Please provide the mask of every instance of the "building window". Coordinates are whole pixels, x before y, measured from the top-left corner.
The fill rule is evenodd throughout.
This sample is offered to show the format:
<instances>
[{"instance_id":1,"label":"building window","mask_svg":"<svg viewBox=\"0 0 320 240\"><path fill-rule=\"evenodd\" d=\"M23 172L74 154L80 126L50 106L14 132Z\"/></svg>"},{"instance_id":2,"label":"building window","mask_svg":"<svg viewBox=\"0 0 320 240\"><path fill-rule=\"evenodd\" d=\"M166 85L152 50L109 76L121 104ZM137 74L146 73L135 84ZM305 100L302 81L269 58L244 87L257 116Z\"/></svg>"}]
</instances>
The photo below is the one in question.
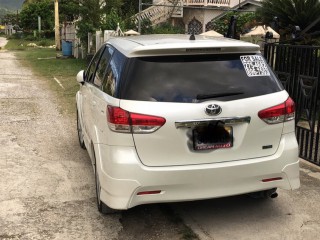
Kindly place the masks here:
<instances>
[{"instance_id":1,"label":"building window","mask_svg":"<svg viewBox=\"0 0 320 240\"><path fill-rule=\"evenodd\" d=\"M188 26L188 34L196 34L194 35L201 34L203 31L203 27L201 22L199 21L194 17L189 23Z\"/></svg>"}]
</instances>

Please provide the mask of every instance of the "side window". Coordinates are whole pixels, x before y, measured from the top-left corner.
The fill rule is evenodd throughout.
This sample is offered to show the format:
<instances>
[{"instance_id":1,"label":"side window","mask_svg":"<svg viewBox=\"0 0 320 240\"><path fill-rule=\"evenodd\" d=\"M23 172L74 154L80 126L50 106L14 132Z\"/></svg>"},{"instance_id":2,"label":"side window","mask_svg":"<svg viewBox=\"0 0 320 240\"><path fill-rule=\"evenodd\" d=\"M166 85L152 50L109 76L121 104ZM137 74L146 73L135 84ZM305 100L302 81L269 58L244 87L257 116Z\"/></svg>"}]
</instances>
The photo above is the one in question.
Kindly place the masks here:
<instances>
[{"instance_id":1,"label":"side window","mask_svg":"<svg viewBox=\"0 0 320 240\"><path fill-rule=\"evenodd\" d=\"M115 75L114 74L111 67L109 66L106 73L105 78L105 80L102 91L103 90L106 93L111 96L113 96L115 95L116 83Z\"/></svg>"},{"instance_id":2,"label":"side window","mask_svg":"<svg viewBox=\"0 0 320 240\"><path fill-rule=\"evenodd\" d=\"M106 72L104 76L104 82L103 80L102 90L106 93L111 96L116 96L117 94L119 83L121 76L122 71L124 67L126 61L126 57L119 52L115 51L111 59Z\"/></svg>"},{"instance_id":3,"label":"side window","mask_svg":"<svg viewBox=\"0 0 320 240\"><path fill-rule=\"evenodd\" d=\"M87 82L92 82L94 77L95 71L100 58L102 51L103 53L104 47L100 48L99 50L94 56L86 72L86 74L85 78Z\"/></svg>"},{"instance_id":4,"label":"side window","mask_svg":"<svg viewBox=\"0 0 320 240\"><path fill-rule=\"evenodd\" d=\"M109 47L107 47L103 53L100 60L99 64L97 68L93 83L98 87L100 88L102 84L104 77L104 75L106 71L111 57L113 53L113 49L112 49Z\"/></svg>"}]
</instances>

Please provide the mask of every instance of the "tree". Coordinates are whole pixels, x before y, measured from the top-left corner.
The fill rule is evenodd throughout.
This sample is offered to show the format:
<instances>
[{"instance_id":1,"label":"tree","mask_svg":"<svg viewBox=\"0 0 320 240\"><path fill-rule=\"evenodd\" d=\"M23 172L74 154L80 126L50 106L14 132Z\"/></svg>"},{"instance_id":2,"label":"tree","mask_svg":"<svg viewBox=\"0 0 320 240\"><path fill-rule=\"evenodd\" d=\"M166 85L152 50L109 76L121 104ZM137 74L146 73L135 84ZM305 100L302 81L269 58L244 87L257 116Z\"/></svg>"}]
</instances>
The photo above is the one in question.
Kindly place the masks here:
<instances>
[{"instance_id":1,"label":"tree","mask_svg":"<svg viewBox=\"0 0 320 240\"><path fill-rule=\"evenodd\" d=\"M139 8L138 1L126 0L78 0L80 3L79 11L80 19L77 23L78 31L77 35L81 40L84 45L87 45L88 37L87 39L88 33L92 33L98 30L116 30L118 22L122 30L131 29L135 29L135 24L133 21L132 16L137 13ZM143 3L152 3L152 0L144 0Z\"/></svg>"},{"instance_id":2,"label":"tree","mask_svg":"<svg viewBox=\"0 0 320 240\"><path fill-rule=\"evenodd\" d=\"M23 5L23 7L33 3L40 2L44 0L24 0L23 3L22 7Z\"/></svg>"},{"instance_id":3,"label":"tree","mask_svg":"<svg viewBox=\"0 0 320 240\"><path fill-rule=\"evenodd\" d=\"M80 9L79 0L59 0L59 14L60 22L73 21L78 19L80 14Z\"/></svg>"},{"instance_id":4,"label":"tree","mask_svg":"<svg viewBox=\"0 0 320 240\"><path fill-rule=\"evenodd\" d=\"M38 27L38 16L42 17L41 18L41 24L42 30L52 31L54 27L54 8L53 1L51 0L43 0L41 1L36 1L24 5L22 11L21 11L19 16L21 23L21 27L25 30L36 30Z\"/></svg>"},{"instance_id":5,"label":"tree","mask_svg":"<svg viewBox=\"0 0 320 240\"><path fill-rule=\"evenodd\" d=\"M255 13L239 13L229 12L223 17L217 20L212 21L211 24L214 30L222 34L226 34L228 29L231 16L237 16L237 22L236 27L237 25L236 31L236 35L241 36L239 35L247 32L255 25L257 17Z\"/></svg>"},{"instance_id":6,"label":"tree","mask_svg":"<svg viewBox=\"0 0 320 240\"><path fill-rule=\"evenodd\" d=\"M88 43L88 33L92 33L97 30L100 29L101 23L101 10L100 1L98 0L79 0L80 7L79 8L80 19L77 23L78 31L77 30L77 35L81 40L85 47Z\"/></svg>"},{"instance_id":7,"label":"tree","mask_svg":"<svg viewBox=\"0 0 320 240\"><path fill-rule=\"evenodd\" d=\"M150 19L146 18L147 19L143 19L141 22L141 34L149 34L153 33L152 22L151 23Z\"/></svg>"},{"instance_id":8,"label":"tree","mask_svg":"<svg viewBox=\"0 0 320 240\"><path fill-rule=\"evenodd\" d=\"M280 27L285 28L289 27L291 25L295 26L299 26L302 30L304 29L320 16L320 0L264 0L262 3L262 7L258 10L258 14L262 17L264 23L269 24L274 20L274 17L277 17L279 20ZM320 23L311 29L314 30L320 30Z\"/></svg>"},{"instance_id":9,"label":"tree","mask_svg":"<svg viewBox=\"0 0 320 240\"><path fill-rule=\"evenodd\" d=\"M59 0L59 10L60 22L71 21L78 19L80 11L80 7L79 3L82 1L76 0ZM34 4L38 4L47 0L25 0L23 3L23 8L27 7ZM50 0L53 2L54 2L54 0Z\"/></svg>"},{"instance_id":10,"label":"tree","mask_svg":"<svg viewBox=\"0 0 320 240\"><path fill-rule=\"evenodd\" d=\"M116 8L112 8L110 12L107 14L106 14L105 18L102 22L101 27L102 30L116 30L116 29L119 23L121 29L125 28L124 27L124 22L121 17Z\"/></svg>"},{"instance_id":11,"label":"tree","mask_svg":"<svg viewBox=\"0 0 320 240\"><path fill-rule=\"evenodd\" d=\"M18 14L12 13L7 13L3 18L2 16L2 21L0 21L4 24L20 25L19 24L19 19L17 15Z\"/></svg>"},{"instance_id":12,"label":"tree","mask_svg":"<svg viewBox=\"0 0 320 240\"><path fill-rule=\"evenodd\" d=\"M152 33L155 34L183 34L185 33L185 29L178 26L174 26L170 23L168 22L164 22L166 23L163 23L153 27L152 29Z\"/></svg>"},{"instance_id":13,"label":"tree","mask_svg":"<svg viewBox=\"0 0 320 240\"><path fill-rule=\"evenodd\" d=\"M125 0L120 0L124 3L121 6L121 10L125 15L129 15L132 16L137 13L139 12L139 1ZM152 4L153 1L151 0L143 0L142 2L145 4ZM146 5L142 6L144 7L143 9L148 7L150 7Z\"/></svg>"},{"instance_id":14,"label":"tree","mask_svg":"<svg viewBox=\"0 0 320 240\"><path fill-rule=\"evenodd\" d=\"M103 10L102 8L103 13L107 14L107 15L111 13L112 11L114 11L112 12L117 11L117 13L121 13L121 7L123 4L123 0L104 0L103 6Z\"/></svg>"}]
</instances>

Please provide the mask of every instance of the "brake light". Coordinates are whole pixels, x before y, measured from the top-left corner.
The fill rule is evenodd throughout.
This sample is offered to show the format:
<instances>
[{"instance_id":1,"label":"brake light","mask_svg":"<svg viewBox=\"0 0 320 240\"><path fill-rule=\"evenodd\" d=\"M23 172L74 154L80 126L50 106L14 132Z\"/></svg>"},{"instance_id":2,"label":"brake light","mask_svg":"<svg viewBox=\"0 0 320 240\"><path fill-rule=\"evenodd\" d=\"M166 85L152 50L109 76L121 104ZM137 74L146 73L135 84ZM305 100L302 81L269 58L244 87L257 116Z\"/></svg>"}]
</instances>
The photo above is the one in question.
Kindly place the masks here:
<instances>
[{"instance_id":1,"label":"brake light","mask_svg":"<svg viewBox=\"0 0 320 240\"><path fill-rule=\"evenodd\" d=\"M260 111L258 114L259 117L268 124L273 124L282 123L288 121L294 120L295 116L295 105L292 99L289 97L284 103L265 109Z\"/></svg>"},{"instance_id":2,"label":"brake light","mask_svg":"<svg viewBox=\"0 0 320 240\"><path fill-rule=\"evenodd\" d=\"M129 133L150 133L154 132L164 125L166 121L164 118L160 117L141 114L135 113L131 113L122 109L118 107L108 106L107 109L107 119L109 127L112 131L118 132Z\"/></svg>"}]
</instances>

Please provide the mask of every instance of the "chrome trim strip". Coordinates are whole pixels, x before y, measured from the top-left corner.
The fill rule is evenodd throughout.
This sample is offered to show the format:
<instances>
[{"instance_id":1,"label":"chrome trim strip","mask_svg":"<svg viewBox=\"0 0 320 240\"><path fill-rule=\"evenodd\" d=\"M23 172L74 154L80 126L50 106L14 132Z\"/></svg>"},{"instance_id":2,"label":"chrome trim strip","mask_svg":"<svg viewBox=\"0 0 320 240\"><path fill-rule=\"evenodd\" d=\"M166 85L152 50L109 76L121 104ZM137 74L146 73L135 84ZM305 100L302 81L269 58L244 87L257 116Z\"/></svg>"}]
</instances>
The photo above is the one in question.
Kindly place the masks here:
<instances>
[{"instance_id":1,"label":"chrome trim strip","mask_svg":"<svg viewBox=\"0 0 320 240\"><path fill-rule=\"evenodd\" d=\"M207 119L195 120L191 120L181 121L175 122L175 126L177 129L180 128L190 128L198 126L204 124L212 123L221 122L225 125L232 125L244 123L248 123L248 125L251 121L251 117L247 116L245 117L237 117L223 118Z\"/></svg>"}]
</instances>

